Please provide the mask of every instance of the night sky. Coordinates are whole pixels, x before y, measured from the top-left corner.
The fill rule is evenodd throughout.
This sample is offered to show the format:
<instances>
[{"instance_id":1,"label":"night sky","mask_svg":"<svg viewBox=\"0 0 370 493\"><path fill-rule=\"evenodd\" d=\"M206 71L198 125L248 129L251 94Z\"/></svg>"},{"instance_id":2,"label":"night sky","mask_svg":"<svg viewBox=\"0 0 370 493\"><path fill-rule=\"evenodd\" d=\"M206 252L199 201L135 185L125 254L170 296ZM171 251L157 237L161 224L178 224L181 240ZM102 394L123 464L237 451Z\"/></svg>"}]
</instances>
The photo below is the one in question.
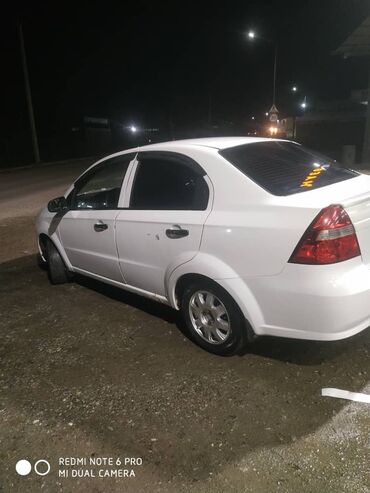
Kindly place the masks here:
<instances>
[{"instance_id":1,"label":"night sky","mask_svg":"<svg viewBox=\"0 0 370 493\"><path fill-rule=\"evenodd\" d=\"M370 12L370 2L366 0L255 1L193 2L164 1L160 2L106 2L76 2L70 6L63 2L32 2L17 3L7 13L3 10L1 21L1 132L15 135L28 125L17 34L17 21L22 19L35 109L36 124L41 135L56 132L60 126L69 124L84 115L108 117L120 122L150 127L167 125L169 117L177 124L184 125L207 118L210 102L213 120L248 120L253 114L260 118L271 107L273 50L269 43L257 40L252 43L247 40L245 33L250 28L279 43L277 103L282 113L289 113L305 94L310 102L348 97L350 89L367 87L368 63L364 60L343 60L330 54ZM293 83L303 91L295 96L289 91Z\"/></svg>"}]
</instances>

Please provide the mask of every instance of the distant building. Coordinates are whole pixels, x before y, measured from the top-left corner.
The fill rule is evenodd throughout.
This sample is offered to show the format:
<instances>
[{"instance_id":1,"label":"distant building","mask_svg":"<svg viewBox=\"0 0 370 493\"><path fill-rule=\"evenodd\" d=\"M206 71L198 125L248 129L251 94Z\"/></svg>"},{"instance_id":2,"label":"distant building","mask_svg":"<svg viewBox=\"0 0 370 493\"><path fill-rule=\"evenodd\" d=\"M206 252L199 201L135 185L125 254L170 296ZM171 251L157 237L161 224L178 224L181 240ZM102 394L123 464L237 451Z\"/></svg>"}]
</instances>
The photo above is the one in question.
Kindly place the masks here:
<instances>
[{"instance_id":1,"label":"distant building","mask_svg":"<svg viewBox=\"0 0 370 493\"><path fill-rule=\"evenodd\" d=\"M341 55L346 58L351 57L370 57L370 16L368 16L361 25L357 27L337 49L334 53L336 55ZM370 170L370 105L367 104L366 116L364 129L362 134L363 138L362 153L362 161ZM370 74L369 77L369 89L368 94L370 91ZM359 99L362 99L361 94Z\"/></svg>"},{"instance_id":2,"label":"distant building","mask_svg":"<svg viewBox=\"0 0 370 493\"><path fill-rule=\"evenodd\" d=\"M370 168L370 107L369 103L370 85L370 76L369 79L369 89L360 89L352 90L350 97L346 100L326 102L318 102L302 116L284 118L280 121L279 134L297 140L347 164L362 163L362 166ZM332 54L347 57L370 57L370 15L348 37Z\"/></svg>"},{"instance_id":3,"label":"distant building","mask_svg":"<svg viewBox=\"0 0 370 493\"><path fill-rule=\"evenodd\" d=\"M279 127L280 133L288 138L295 139L338 160L345 161L345 164L350 165L361 161L366 118L367 100L367 90L353 90L350 99L326 102L318 102L302 116L283 118L280 122Z\"/></svg>"},{"instance_id":4,"label":"distant building","mask_svg":"<svg viewBox=\"0 0 370 493\"><path fill-rule=\"evenodd\" d=\"M111 125L110 120L107 118L84 116L83 119L83 131L86 148L90 154L99 154L105 152L109 149L112 144Z\"/></svg>"}]
</instances>

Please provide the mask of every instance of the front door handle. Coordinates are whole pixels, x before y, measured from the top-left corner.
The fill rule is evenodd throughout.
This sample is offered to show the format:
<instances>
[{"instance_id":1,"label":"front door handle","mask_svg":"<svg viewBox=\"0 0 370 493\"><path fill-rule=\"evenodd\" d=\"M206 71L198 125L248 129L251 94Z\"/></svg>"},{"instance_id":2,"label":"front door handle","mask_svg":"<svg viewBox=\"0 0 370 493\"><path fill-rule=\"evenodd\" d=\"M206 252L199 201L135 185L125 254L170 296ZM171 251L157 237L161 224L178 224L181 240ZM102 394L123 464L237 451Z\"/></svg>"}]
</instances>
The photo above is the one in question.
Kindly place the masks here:
<instances>
[{"instance_id":1,"label":"front door handle","mask_svg":"<svg viewBox=\"0 0 370 493\"><path fill-rule=\"evenodd\" d=\"M174 227L166 230L166 236L171 239L177 239L185 237L189 235L189 230L183 229L178 225L174 225Z\"/></svg>"},{"instance_id":2,"label":"front door handle","mask_svg":"<svg viewBox=\"0 0 370 493\"><path fill-rule=\"evenodd\" d=\"M108 225L102 221L100 219L98 222L94 224L94 229L96 232L100 232L105 230L108 229Z\"/></svg>"}]
</instances>

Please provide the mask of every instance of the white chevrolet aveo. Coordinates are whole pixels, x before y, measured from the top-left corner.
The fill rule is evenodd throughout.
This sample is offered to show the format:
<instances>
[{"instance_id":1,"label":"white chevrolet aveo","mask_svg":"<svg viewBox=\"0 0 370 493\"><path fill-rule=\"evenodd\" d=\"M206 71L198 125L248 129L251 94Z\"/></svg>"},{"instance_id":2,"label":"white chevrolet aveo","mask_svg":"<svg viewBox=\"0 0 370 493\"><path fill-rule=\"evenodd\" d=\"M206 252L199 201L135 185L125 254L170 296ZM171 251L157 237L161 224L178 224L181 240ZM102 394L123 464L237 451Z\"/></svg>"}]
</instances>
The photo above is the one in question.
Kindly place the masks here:
<instances>
[{"instance_id":1,"label":"white chevrolet aveo","mask_svg":"<svg viewBox=\"0 0 370 493\"><path fill-rule=\"evenodd\" d=\"M235 354L256 336L267 335L316 340L336 340L351 336L370 326L370 177L339 166L331 160L291 141L238 137L186 140L150 145L117 153L100 160L79 177L63 196L51 201L37 219L37 233L41 259L46 264L52 284L67 282L75 272L154 299L182 311L190 335L202 348L217 354Z\"/></svg>"}]
</instances>

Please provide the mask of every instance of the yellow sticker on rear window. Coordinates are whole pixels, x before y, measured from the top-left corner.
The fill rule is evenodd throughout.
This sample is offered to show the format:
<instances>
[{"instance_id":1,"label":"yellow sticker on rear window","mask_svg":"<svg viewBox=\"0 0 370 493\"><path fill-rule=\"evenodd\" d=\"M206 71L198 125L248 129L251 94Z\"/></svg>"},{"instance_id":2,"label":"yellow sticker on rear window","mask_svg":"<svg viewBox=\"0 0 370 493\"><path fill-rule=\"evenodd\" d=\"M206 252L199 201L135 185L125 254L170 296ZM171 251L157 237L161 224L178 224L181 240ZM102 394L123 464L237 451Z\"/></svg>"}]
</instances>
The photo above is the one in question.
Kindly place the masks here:
<instances>
[{"instance_id":1,"label":"yellow sticker on rear window","mask_svg":"<svg viewBox=\"0 0 370 493\"><path fill-rule=\"evenodd\" d=\"M308 187L312 187L313 184L315 180L325 169L326 168L320 167L313 169L306 177L302 182L300 185L301 188Z\"/></svg>"}]
</instances>

